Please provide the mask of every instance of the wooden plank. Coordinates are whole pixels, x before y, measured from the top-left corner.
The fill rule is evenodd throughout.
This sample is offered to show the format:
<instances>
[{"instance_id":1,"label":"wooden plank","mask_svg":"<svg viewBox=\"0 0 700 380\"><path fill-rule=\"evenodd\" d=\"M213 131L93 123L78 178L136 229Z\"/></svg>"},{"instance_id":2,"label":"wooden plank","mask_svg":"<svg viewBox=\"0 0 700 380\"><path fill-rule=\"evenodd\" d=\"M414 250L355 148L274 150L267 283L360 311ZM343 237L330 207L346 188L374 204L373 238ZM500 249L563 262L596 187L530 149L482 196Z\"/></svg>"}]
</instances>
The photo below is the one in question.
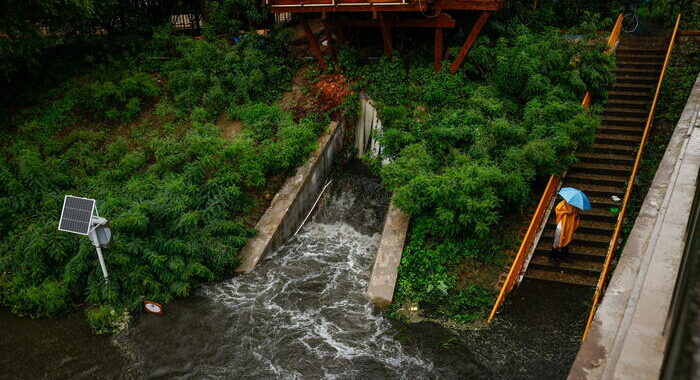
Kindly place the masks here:
<instances>
[{"instance_id":1,"label":"wooden plank","mask_svg":"<svg viewBox=\"0 0 700 380\"><path fill-rule=\"evenodd\" d=\"M445 13L441 13L436 18L412 19L392 19L388 18L384 20L390 27L423 28L434 28L438 27L443 28L452 28L456 27L456 22L452 17ZM338 25L356 27L379 27L379 20L371 19L357 19L345 17L341 17L336 20L334 24Z\"/></svg>"},{"instance_id":2,"label":"wooden plank","mask_svg":"<svg viewBox=\"0 0 700 380\"><path fill-rule=\"evenodd\" d=\"M313 52L317 57L318 63L321 69L325 71L326 67L323 55L318 42L315 37L308 23L308 21L304 15L301 15L300 19L300 23L303 29L311 48Z\"/></svg>"},{"instance_id":3,"label":"wooden plank","mask_svg":"<svg viewBox=\"0 0 700 380\"><path fill-rule=\"evenodd\" d=\"M392 42L391 27L387 24L386 20L386 16L382 13L380 13L379 16L380 29L382 34L383 44L384 51L388 58L392 58Z\"/></svg>"},{"instance_id":4,"label":"wooden plank","mask_svg":"<svg viewBox=\"0 0 700 380\"><path fill-rule=\"evenodd\" d=\"M406 4L394 2L390 3L352 2L341 2L334 4L326 0L309 0L305 1L293 0L270 0L272 13L306 13L329 12L418 12L425 11L425 4L415 3L406 3ZM471 0L439 0L434 3L433 9L438 11L447 10L497 11L505 6L505 1L489 0L479 1Z\"/></svg>"},{"instance_id":5,"label":"wooden plank","mask_svg":"<svg viewBox=\"0 0 700 380\"><path fill-rule=\"evenodd\" d=\"M476 40L486 22L489 18L491 13L492 12L484 11L480 16L473 27L469 35L460 50L451 67L451 71L454 75L459 68L469 52L473 44Z\"/></svg>"},{"instance_id":6,"label":"wooden plank","mask_svg":"<svg viewBox=\"0 0 700 380\"><path fill-rule=\"evenodd\" d=\"M443 28L435 28L435 37L434 60L434 70L438 73L441 69L441 63L443 52Z\"/></svg>"}]
</instances>

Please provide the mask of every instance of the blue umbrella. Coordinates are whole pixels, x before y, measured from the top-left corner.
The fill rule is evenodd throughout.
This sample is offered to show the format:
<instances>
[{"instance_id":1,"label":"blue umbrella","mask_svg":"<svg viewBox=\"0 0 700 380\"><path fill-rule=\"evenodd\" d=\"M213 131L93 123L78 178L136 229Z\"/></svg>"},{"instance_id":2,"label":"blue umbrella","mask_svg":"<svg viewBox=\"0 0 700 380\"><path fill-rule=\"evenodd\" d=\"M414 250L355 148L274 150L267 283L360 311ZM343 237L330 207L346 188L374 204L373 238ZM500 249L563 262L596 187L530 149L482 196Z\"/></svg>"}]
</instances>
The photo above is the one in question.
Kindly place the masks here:
<instances>
[{"instance_id":1,"label":"blue umbrella","mask_svg":"<svg viewBox=\"0 0 700 380\"><path fill-rule=\"evenodd\" d=\"M564 199L568 203L582 210L590 210L591 206L587 196L581 191L577 189L569 187L565 187L560 189L559 193Z\"/></svg>"}]
</instances>

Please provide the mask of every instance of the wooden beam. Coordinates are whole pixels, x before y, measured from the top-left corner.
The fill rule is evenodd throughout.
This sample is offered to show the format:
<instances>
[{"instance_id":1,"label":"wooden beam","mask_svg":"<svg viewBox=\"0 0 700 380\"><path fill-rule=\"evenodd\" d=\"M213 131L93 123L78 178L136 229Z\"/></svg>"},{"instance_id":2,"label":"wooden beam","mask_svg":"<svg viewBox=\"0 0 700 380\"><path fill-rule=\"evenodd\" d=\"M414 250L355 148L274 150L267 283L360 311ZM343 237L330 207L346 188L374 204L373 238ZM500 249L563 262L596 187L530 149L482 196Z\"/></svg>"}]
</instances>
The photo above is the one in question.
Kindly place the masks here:
<instances>
[{"instance_id":1,"label":"wooden beam","mask_svg":"<svg viewBox=\"0 0 700 380\"><path fill-rule=\"evenodd\" d=\"M486 22L489 19L491 12L485 10L480 16L473 27L469 35L460 50L451 67L451 73L455 73L459 68L469 52L473 44L476 40Z\"/></svg>"},{"instance_id":2,"label":"wooden beam","mask_svg":"<svg viewBox=\"0 0 700 380\"><path fill-rule=\"evenodd\" d=\"M326 67L322 51L321 50L319 44L314 35L305 16L306 15L300 15L300 22L309 43L312 51L317 57L318 63L321 69L325 71Z\"/></svg>"},{"instance_id":3,"label":"wooden beam","mask_svg":"<svg viewBox=\"0 0 700 380\"><path fill-rule=\"evenodd\" d=\"M416 19L386 19L385 21L387 25L393 28L395 27L418 28L434 28L438 27L443 28L456 28L456 21L447 14L441 12L436 18ZM334 21L335 25L349 26L354 27L379 27L379 20L369 19L357 19L345 17L341 17Z\"/></svg>"},{"instance_id":4,"label":"wooden beam","mask_svg":"<svg viewBox=\"0 0 700 380\"><path fill-rule=\"evenodd\" d=\"M368 3L361 3L364 5L356 5L358 0L338 0L334 3L328 0L270 0L271 11L274 13L283 13L287 12L298 13L341 12L418 12L425 11L425 4L415 3L401 3L398 1L380 1L372 0ZM436 0L431 8L438 11L449 10L494 11L501 9L506 5L506 0Z\"/></svg>"},{"instance_id":5,"label":"wooden beam","mask_svg":"<svg viewBox=\"0 0 700 380\"><path fill-rule=\"evenodd\" d=\"M434 59L434 70L438 73L441 69L441 63L443 51L443 32L442 28L435 28L435 36Z\"/></svg>"},{"instance_id":6,"label":"wooden beam","mask_svg":"<svg viewBox=\"0 0 700 380\"><path fill-rule=\"evenodd\" d=\"M392 41L391 28L386 21L386 17L383 13L379 13L379 21L381 33L382 35L384 52L386 53L387 57L391 59L392 55Z\"/></svg>"}]
</instances>

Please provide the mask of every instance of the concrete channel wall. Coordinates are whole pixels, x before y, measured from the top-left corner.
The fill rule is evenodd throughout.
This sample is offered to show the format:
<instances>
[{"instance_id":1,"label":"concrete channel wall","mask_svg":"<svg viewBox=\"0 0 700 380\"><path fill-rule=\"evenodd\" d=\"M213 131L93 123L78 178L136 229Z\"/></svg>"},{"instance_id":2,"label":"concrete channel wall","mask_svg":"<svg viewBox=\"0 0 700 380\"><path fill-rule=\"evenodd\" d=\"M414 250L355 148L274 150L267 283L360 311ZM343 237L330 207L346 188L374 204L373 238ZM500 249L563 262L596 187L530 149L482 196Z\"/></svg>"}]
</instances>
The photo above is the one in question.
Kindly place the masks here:
<instances>
[{"instance_id":1,"label":"concrete channel wall","mask_svg":"<svg viewBox=\"0 0 700 380\"><path fill-rule=\"evenodd\" d=\"M696 191L700 166L700 75L696 82L639 213L603 299L594 318L588 337L582 345L569 375L569 379L633 379L638 380L659 378L670 332L671 303L686 241L690 213Z\"/></svg>"},{"instance_id":2,"label":"concrete channel wall","mask_svg":"<svg viewBox=\"0 0 700 380\"><path fill-rule=\"evenodd\" d=\"M341 151L344 135L345 122L342 118L340 124L333 122L329 125L329 131L319 138L318 147L306 163L297 168L295 175L289 178L275 196L268 208L256 225L259 234L247 242L240 254L243 261L234 271L241 273L246 273L252 271L262 258L269 252L280 246L292 237L310 210L330 175L333 163L337 155Z\"/></svg>"},{"instance_id":3,"label":"concrete channel wall","mask_svg":"<svg viewBox=\"0 0 700 380\"><path fill-rule=\"evenodd\" d=\"M409 216L396 207L391 203L388 209L383 228L382 235L366 294L367 298L380 308L386 308L391 305L397 279L398 270L407 233L409 224Z\"/></svg>"}]
</instances>

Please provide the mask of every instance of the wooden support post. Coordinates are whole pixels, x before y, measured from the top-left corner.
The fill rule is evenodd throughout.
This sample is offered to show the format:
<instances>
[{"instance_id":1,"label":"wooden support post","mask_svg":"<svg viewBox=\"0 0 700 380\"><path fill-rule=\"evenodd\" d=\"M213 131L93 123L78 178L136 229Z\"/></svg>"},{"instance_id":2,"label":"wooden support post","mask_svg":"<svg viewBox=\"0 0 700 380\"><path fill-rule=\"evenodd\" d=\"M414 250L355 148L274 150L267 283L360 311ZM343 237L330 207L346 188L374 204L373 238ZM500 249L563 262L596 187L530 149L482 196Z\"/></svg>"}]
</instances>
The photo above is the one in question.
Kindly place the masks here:
<instances>
[{"instance_id":1,"label":"wooden support post","mask_svg":"<svg viewBox=\"0 0 700 380\"><path fill-rule=\"evenodd\" d=\"M300 22L308 41L313 52L317 57L320 68L325 71L326 67L322 51L321 50L319 44L314 35L304 14L300 14Z\"/></svg>"},{"instance_id":2,"label":"wooden support post","mask_svg":"<svg viewBox=\"0 0 700 380\"><path fill-rule=\"evenodd\" d=\"M469 52L473 44L476 40L482 29L485 24L490 16L491 12L485 10L480 16L473 27L469 35L460 50L451 67L451 73L455 73L459 68Z\"/></svg>"},{"instance_id":3,"label":"wooden support post","mask_svg":"<svg viewBox=\"0 0 700 380\"><path fill-rule=\"evenodd\" d=\"M345 38L344 29L343 25L337 23L333 23L335 24L335 28L337 35L337 43L343 45L341 44L345 44Z\"/></svg>"},{"instance_id":4,"label":"wooden support post","mask_svg":"<svg viewBox=\"0 0 700 380\"><path fill-rule=\"evenodd\" d=\"M337 55L334 37L333 36L333 30L330 26L330 23L327 18L323 18L323 25L326 35L327 42L328 46L328 50L331 56L331 60L337 61Z\"/></svg>"},{"instance_id":5,"label":"wooden support post","mask_svg":"<svg viewBox=\"0 0 700 380\"><path fill-rule=\"evenodd\" d=\"M379 17L380 27L382 35L383 40L383 44L384 50L387 56L390 60L392 56L392 41L391 28L386 22L384 14L380 12Z\"/></svg>"},{"instance_id":6,"label":"wooden support post","mask_svg":"<svg viewBox=\"0 0 700 380\"><path fill-rule=\"evenodd\" d=\"M441 69L441 63L443 52L443 32L442 28L435 28L435 37L434 42L435 40L434 55L434 70L438 73Z\"/></svg>"}]
</instances>

